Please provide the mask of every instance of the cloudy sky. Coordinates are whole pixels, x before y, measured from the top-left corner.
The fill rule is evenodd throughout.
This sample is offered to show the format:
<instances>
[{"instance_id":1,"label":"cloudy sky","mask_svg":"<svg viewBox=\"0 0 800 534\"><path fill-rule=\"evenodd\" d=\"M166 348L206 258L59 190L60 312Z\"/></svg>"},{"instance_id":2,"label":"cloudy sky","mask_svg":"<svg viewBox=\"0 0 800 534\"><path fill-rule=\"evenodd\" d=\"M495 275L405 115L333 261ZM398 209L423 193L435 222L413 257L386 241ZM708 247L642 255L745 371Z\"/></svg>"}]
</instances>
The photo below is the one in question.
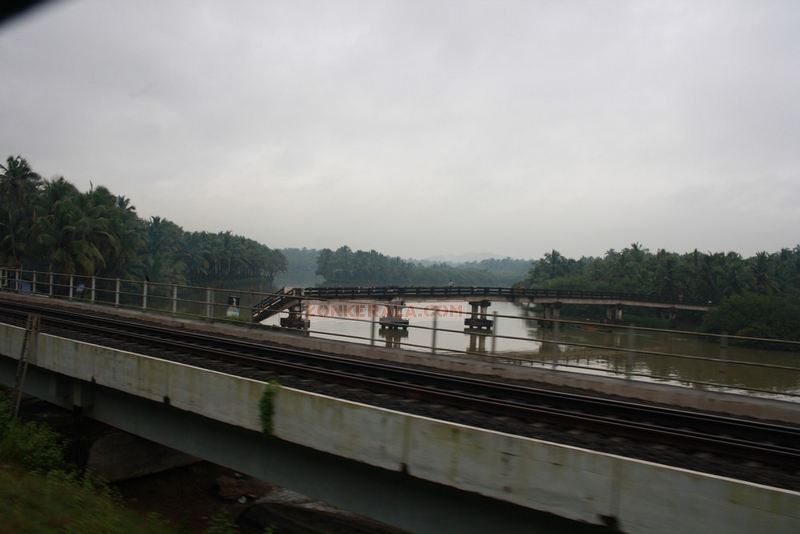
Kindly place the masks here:
<instances>
[{"instance_id":1,"label":"cloudy sky","mask_svg":"<svg viewBox=\"0 0 800 534\"><path fill-rule=\"evenodd\" d=\"M163 215L190 230L232 230L274 246L374 248L393 255L416 257L483 252L533 258L554 247L567 255L597 254L637 241L654 250L773 250L800 243L800 3L793 1L405 1L155 1L63 0L0 26L0 155L22 154L44 176L64 175L82 188L100 184L131 198L142 216Z\"/></svg>"}]
</instances>

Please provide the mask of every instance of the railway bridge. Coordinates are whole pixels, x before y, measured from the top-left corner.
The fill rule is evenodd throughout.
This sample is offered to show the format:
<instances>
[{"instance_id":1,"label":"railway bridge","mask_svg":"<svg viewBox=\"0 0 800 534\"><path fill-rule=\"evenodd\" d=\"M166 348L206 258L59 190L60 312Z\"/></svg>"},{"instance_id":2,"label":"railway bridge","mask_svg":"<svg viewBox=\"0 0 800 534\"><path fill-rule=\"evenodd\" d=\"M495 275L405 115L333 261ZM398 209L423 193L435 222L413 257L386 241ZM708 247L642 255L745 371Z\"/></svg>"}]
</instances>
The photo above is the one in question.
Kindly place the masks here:
<instances>
[{"instance_id":1,"label":"railway bridge","mask_svg":"<svg viewBox=\"0 0 800 534\"><path fill-rule=\"evenodd\" d=\"M251 329L227 325L224 331L170 317L148 317L71 303L56 304L23 296L0 298L0 382L145 438L414 532L560 531L595 532L605 529L633 533L676 531L797 532L800 527L800 492L648 460L602 449L620 436L639 444L656 442L676 453L723 455L738 463L759 462L758 477L774 465L787 474L800 469L798 410L789 403L647 384L641 391L687 398L687 405L724 407L728 415L664 407L437 371L417 369L374 359L387 349L350 344L353 357L326 351L334 342L284 337L257 338ZM581 447L560 440L587 432L598 437ZM27 330L25 318L38 315L42 328ZM535 434L544 425L560 430L547 439ZM618 394L638 386L619 379L614 386ZM289 345L289 341L318 342L314 350Z\"/></svg>"},{"instance_id":2,"label":"railway bridge","mask_svg":"<svg viewBox=\"0 0 800 534\"><path fill-rule=\"evenodd\" d=\"M542 305L544 324L549 325L548 321L559 318L561 305L568 304L605 306L606 310L606 319L610 321L623 321L623 306L647 308L662 310L673 321L678 310L706 312L712 308L712 304L686 301L682 298L672 299L659 296L634 293L572 290L559 290L511 287L430 286L426 287L405 286L370 286L366 287L319 287L297 288L285 287L255 304L251 312L252 322L260 322L276 314L288 310L288 317L281 319L281 325L293 328L309 328L309 319L302 316L305 303L316 299L350 301L362 301L387 302L388 316L381 324L385 327L395 327L403 321L397 315L398 306L408 301L468 301L472 307L471 316L464 321L467 326L476 329L492 327L485 313L492 300L502 300Z\"/></svg>"}]
</instances>

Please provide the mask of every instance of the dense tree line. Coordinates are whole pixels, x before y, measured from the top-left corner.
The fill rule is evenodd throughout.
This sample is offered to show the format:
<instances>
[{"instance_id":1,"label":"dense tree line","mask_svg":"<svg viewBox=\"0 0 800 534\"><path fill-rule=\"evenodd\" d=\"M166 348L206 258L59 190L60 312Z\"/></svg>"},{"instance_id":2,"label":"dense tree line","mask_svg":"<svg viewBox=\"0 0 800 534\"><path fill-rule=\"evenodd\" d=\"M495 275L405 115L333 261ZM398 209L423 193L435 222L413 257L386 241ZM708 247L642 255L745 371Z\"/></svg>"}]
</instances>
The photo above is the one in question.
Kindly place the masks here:
<instances>
[{"instance_id":1,"label":"dense tree line","mask_svg":"<svg viewBox=\"0 0 800 534\"><path fill-rule=\"evenodd\" d=\"M720 253L705 253L697 251L681 254L659 250L654 253L636 243L620 251L610 250L602 257L566 258L554 249L535 262L526 280L526 284L532 287L616 291L640 293L687 301L719 304L718 308L706 316L705 327L711 331L741 335L800 339L800 245L771 253L762 251L747 259L736 252Z\"/></svg>"},{"instance_id":2,"label":"dense tree line","mask_svg":"<svg viewBox=\"0 0 800 534\"><path fill-rule=\"evenodd\" d=\"M800 295L800 246L775 253L760 252L747 259L736 253L703 253L696 250L690 253L679 254L659 249L655 254L635 243L620 251L610 250L602 257L565 258L557 251L546 253L530 270L527 282L530 286L548 288L574 288L631 292L662 296L671 299L682 298L688 301L719 303L725 297L747 293L770 295Z\"/></svg>"},{"instance_id":3,"label":"dense tree line","mask_svg":"<svg viewBox=\"0 0 800 534\"><path fill-rule=\"evenodd\" d=\"M510 286L521 279L530 263L526 260L501 259L452 265L447 263L424 263L385 255L373 250L368 251L358 250L354 251L346 245L336 250L324 249L318 252L316 274L323 277L325 285L379 285L444 286L450 283L461 286Z\"/></svg>"},{"instance_id":4,"label":"dense tree line","mask_svg":"<svg viewBox=\"0 0 800 534\"><path fill-rule=\"evenodd\" d=\"M23 157L8 157L0 175L0 263L6 267L44 270L69 274L145 278L161 282L198 284L246 278L260 278L270 284L276 274L286 269L286 259L281 253L251 239L225 232L187 232L175 223L160 217L141 219L127 197L113 194L101 185L83 193L63 177L47 180L35 173Z\"/></svg>"},{"instance_id":5,"label":"dense tree line","mask_svg":"<svg viewBox=\"0 0 800 534\"><path fill-rule=\"evenodd\" d=\"M493 274L499 283L495 285L502 286L512 286L519 282L527 273L531 265L531 261L527 259L516 259L507 257L505 258L493 258L476 261L467 262L457 265L458 268L472 270L486 271Z\"/></svg>"}]
</instances>

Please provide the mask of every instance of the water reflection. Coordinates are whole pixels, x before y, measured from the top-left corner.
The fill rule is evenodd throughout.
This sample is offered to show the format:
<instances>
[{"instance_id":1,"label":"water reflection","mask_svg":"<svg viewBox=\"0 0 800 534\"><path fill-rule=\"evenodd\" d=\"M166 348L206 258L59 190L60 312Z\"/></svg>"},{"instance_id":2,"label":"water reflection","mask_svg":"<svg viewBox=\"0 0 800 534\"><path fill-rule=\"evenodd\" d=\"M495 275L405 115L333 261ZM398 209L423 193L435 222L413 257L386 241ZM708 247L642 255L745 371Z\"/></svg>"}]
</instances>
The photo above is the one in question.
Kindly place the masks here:
<instances>
[{"instance_id":1,"label":"water reflection","mask_svg":"<svg viewBox=\"0 0 800 534\"><path fill-rule=\"evenodd\" d=\"M486 347L486 342L488 335L484 333L465 332L469 339L469 343L467 347L467 352L476 353L482 354L487 352Z\"/></svg>"},{"instance_id":2,"label":"water reflection","mask_svg":"<svg viewBox=\"0 0 800 534\"><path fill-rule=\"evenodd\" d=\"M405 339L409 337L409 333L408 330L398 329L381 329L377 331L381 339L385 339L385 348L402 348L402 344Z\"/></svg>"}]
</instances>

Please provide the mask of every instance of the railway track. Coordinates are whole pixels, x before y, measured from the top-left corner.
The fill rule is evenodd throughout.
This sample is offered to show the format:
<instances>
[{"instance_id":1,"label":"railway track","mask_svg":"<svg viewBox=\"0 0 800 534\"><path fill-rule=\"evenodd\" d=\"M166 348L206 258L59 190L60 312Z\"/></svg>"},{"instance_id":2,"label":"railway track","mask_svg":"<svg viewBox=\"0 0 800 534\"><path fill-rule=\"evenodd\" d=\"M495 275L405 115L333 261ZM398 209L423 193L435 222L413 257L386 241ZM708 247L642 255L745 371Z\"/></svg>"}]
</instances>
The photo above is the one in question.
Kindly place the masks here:
<instances>
[{"instance_id":1,"label":"railway track","mask_svg":"<svg viewBox=\"0 0 800 534\"><path fill-rule=\"evenodd\" d=\"M545 423L593 432L605 437L622 437L638 442L666 445L691 453L707 453L744 462L758 462L786 469L800 470L800 427L650 405L634 402L558 391L348 358L221 336L155 326L151 324L109 316L25 303L5 301L0 304L0 320L19 323L29 313L41 314L43 331L63 335L75 334L125 343L227 363L246 369L262 369L278 376L285 375L412 399L417 401L510 418L529 423Z\"/></svg>"}]
</instances>

